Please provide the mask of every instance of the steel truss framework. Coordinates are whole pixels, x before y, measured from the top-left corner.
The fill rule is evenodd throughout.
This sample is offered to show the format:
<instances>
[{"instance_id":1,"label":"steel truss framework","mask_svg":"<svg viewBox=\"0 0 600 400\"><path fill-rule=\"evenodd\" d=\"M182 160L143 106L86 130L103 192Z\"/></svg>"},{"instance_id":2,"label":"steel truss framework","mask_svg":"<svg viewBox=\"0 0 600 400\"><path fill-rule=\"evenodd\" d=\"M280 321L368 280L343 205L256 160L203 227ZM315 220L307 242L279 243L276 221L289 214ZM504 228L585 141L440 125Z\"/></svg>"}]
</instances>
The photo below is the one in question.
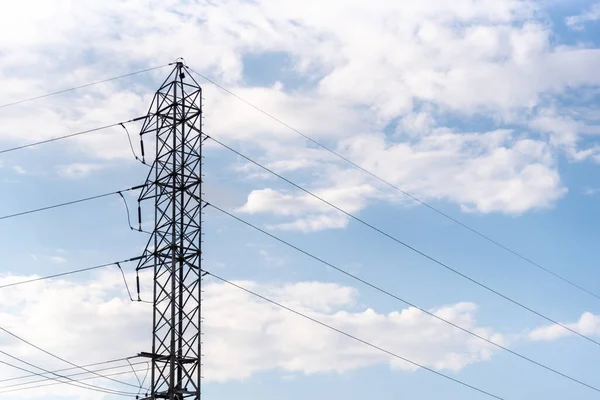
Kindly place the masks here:
<instances>
[{"instance_id":1,"label":"steel truss framework","mask_svg":"<svg viewBox=\"0 0 600 400\"><path fill-rule=\"evenodd\" d=\"M198 83L190 76L186 76L186 68L182 62L176 62L173 70L156 93L139 135L156 135L156 157L139 198L140 202L154 200L155 228L136 270L154 268L153 309L153 329L152 352L140 354L152 358L150 399L199 399L201 375L201 276L202 212L202 91Z\"/></svg>"}]
</instances>

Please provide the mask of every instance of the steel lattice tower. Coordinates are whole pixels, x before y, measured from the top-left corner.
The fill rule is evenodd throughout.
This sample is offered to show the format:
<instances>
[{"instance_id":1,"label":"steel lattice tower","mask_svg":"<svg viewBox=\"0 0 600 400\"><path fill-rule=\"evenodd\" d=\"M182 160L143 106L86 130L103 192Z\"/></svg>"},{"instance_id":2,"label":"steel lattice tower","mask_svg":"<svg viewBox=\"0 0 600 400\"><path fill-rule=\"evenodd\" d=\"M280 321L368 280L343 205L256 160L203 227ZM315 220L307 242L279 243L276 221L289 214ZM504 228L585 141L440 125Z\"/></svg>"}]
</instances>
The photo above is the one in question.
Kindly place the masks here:
<instances>
[{"instance_id":1,"label":"steel lattice tower","mask_svg":"<svg viewBox=\"0 0 600 400\"><path fill-rule=\"evenodd\" d=\"M174 68L155 95L139 135L151 135L156 137L156 157L138 201L153 200L155 213L154 230L136 270L152 268L154 272L153 307L153 329L152 352L139 354L151 358L151 390L148 399L199 399L201 374L201 277L202 211L202 89L191 76L186 76L186 68L182 62L176 62Z\"/></svg>"}]
</instances>

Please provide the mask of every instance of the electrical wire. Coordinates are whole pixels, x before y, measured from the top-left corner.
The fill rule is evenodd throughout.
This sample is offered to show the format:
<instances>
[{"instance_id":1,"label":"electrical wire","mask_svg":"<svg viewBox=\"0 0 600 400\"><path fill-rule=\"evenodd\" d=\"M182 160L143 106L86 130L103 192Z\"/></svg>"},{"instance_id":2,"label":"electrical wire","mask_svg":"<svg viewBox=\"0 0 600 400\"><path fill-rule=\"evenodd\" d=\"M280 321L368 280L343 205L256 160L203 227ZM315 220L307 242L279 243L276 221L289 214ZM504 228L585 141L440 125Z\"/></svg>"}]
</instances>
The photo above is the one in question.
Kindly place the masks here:
<instances>
[{"instance_id":1,"label":"electrical wire","mask_svg":"<svg viewBox=\"0 0 600 400\"><path fill-rule=\"evenodd\" d=\"M202 78L266 116L279 123L285 127L332 154L382 183L415 201L441 216L455 223L474 234L539 269L551 275L569 285L597 299L600 299L600 295L567 278L536 262L524 255L472 227L426 202L420 199L414 195L354 162L331 148L305 134L271 114L248 101L211 79L188 67L185 67Z\"/></svg>"},{"instance_id":2,"label":"electrical wire","mask_svg":"<svg viewBox=\"0 0 600 400\"><path fill-rule=\"evenodd\" d=\"M132 394L128 392L115 391L113 390L94 385L85 383L82 384L83 386L73 383L74 380L58 374L55 374L58 378L47 378L55 381L65 384L83 389L110 394L125 396L131 396ZM20 362L27 365L45 372L51 374L51 372L45 369L25 361L17 357L11 355L5 352L0 350L0 354L3 354ZM1 360L0 359L0 363L16 369L39 376L43 376L43 375ZM58 379L59 378L68 379L68 381L62 381Z\"/></svg>"},{"instance_id":3,"label":"electrical wire","mask_svg":"<svg viewBox=\"0 0 600 400\"><path fill-rule=\"evenodd\" d=\"M128 204L126 200L121 191L119 191L117 192L122 199L126 209L127 217L128 224L131 230L134 230L133 225L132 227L131 221L129 209Z\"/></svg>"},{"instance_id":4,"label":"electrical wire","mask_svg":"<svg viewBox=\"0 0 600 400\"><path fill-rule=\"evenodd\" d=\"M146 368L144 378L142 379L141 386L143 386L147 378L151 367L150 366L150 362L146 361ZM138 396L141 392L141 389L138 393Z\"/></svg>"},{"instance_id":5,"label":"electrical wire","mask_svg":"<svg viewBox=\"0 0 600 400\"><path fill-rule=\"evenodd\" d=\"M61 94L80 89L124 78L163 68L171 64L167 64L158 66L136 71L129 73L97 81L85 84L78 86L65 89L29 98L17 101L0 105L0 109L44 98L56 95Z\"/></svg>"},{"instance_id":6,"label":"electrical wire","mask_svg":"<svg viewBox=\"0 0 600 400\"><path fill-rule=\"evenodd\" d=\"M54 386L62 384L66 384L68 382L60 382L56 383L52 383L34 386L7 390L2 391L0 387L0 394L16 392L31 389L35 389L45 387ZM105 376L119 376L124 375L131 374L130 370L123 372L108 374ZM78 379L74 381L79 383L86 380L98 379L94 377L88 377L86 378ZM137 398L139 395L132 394L130 395L120 395L126 397L133 397ZM141 369L136 372L143 372ZM112 394L114 393L109 393Z\"/></svg>"},{"instance_id":7,"label":"electrical wire","mask_svg":"<svg viewBox=\"0 0 600 400\"><path fill-rule=\"evenodd\" d=\"M103 130L114 127L119 126L124 126L123 124L131 123L137 121L147 118L144 116L142 117L138 117L125 121L102 126L100 127L90 129L73 133L44 140L27 144L5 149L0 150L0 154L3 154L23 149L45 144L56 141L74 137Z\"/></svg>"},{"instance_id":8,"label":"electrical wire","mask_svg":"<svg viewBox=\"0 0 600 400\"><path fill-rule=\"evenodd\" d=\"M132 151L134 158L142 164L148 166L143 159L140 159L135 152L132 142L130 134L128 130L124 124L122 123L120 124L125 131L127 136L131 151Z\"/></svg>"},{"instance_id":9,"label":"electrical wire","mask_svg":"<svg viewBox=\"0 0 600 400\"><path fill-rule=\"evenodd\" d=\"M455 274L519 307L544 319L590 342L600 346L600 342L569 327L547 316L500 292L486 285L450 266L406 243L358 217L353 214L348 212L288 179L261 164L236 150L212 137L207 135L213 141L248 161L291 185L314 198L335 209L352 219L371 229L413 252L429 260Z\"/></svg>"},{"instance_id":10,"label":"electrical wire","mask_svg":"<svg viewBox=\"0 0 600 400\"><path fill-rule=\"evenodd\" d=\"M115 265L120 269L131 301L134 301L131 296L122 268L120 264L137 260L140 257L136 257L131 259L96 266L47 276L13 283L0 286L0 289L43 280L67 275L106 267ZM98 371L91 371L85 368L87 367L102 364L107 362L91 364L84 366L78 366L77 364L71 363L30 343L10 332L4 328L0 327L1 330L39 350L69 364L75 367L62 370L64 371L76 368L87 371L83 373L92 373L101 377L107 377L104 375L100 375L96 373ZM5 380L0 380L0 382L4 382L15 379L22 379L23 377L13 378ZM114 381L131 386L138 387L121 381ZM55 372L46 371L46 372L55 374ZM41 376L43 375L33 373L37 376ZM139 302L145 302L140 299Z\"/></svg>"},{"instance_id":11,"label":"electrical wire","mask_svg":"<svg viewBox=\"0 0 600 400\"><path fill-rule=\"evenodd\" d=\"M123 279L129 298L132 302L134 301L129 288L124 272L119 262L118 262L116 263L115 263L119 269L122 275Z\"/></svg>"},{"instance_id":12,"label":"electrical wire","mask_svg":"<svg viewBox=\"0 0 600 400\"><path fill-rule=\"evenodd\" d=\"M95 375L100 378L107 379L116 383L134 387L137 389L138 387L125 382L106 377L102 375L89 370L84 367L71 362L32 343L10 331L5 328L0 326L0 330L22 342L50 356L63 362L87 372Z\"/></svg>"},{"instance_id":13,"label":"electrical wire","mask_svg":"<svg viewBox=\"0 0 600 400\"><path fill-rule=\"evenodd\" d=\"M207 271L203 270L205 273L214 278L259 298L276 306L286 310L310 321L329 329L363 344L420 368L463 386L496 399L504 400L504 398L484 390L460 380L408 359L374 344L365 340L359 338L346 332L325 323L300 312L286 306L232 282L211 273Z\"/></svg>"},{"instance_id":14,"label":"electrical wire","mask_svg":"<svg viewBox=\"0 0 600 400\"><path fill-rule=\"evenodd\" d=\"M126 263L138 260L137 256L135 258L114 262L99 265L80 269L68 271L51 275L46 276L12 283L0 285L0 289L17 286L20 285L60 277L80 273L99 269L104 268L111 266L117 265L120 263Z\"/></svg>"},{"instance_id":15,"label":"electrical wire","mask_svg":"<svg viewBox=\"0 0 600 400\"><path fill-rule=\"evenodd\" d=\"M146 301L141 299L135 300L133 299L123 270L120 264L139 260L139 257L129 259L115 262L108 263L86 268L76 270L68 271L47 276L26 280L3 285L0 285L0 289L17 286L20 285L60 277L78 273L90 271L108 267L111 266L117 266L121 272L129 297L132 302L141 302L151 304L154 302ZM0 382L4 382L1 379Z\"/></svg>"},{"instance_id":16,"label":"electrical wire","mask_svg":"<svg viewBox=\"0 0 600 400\"><path fill-rule=\"evenodd\" d=\"M139 384L140 389L140 391L142 387L142 383L137 374L132 363L128 360L127 361ZM139 392L138 393L139 395Z\"/></svg>"},{"instance_id":17,"label":"electrical wire","mask_svg":"<svg viewBox=\"0 0 600 400\"><path fill-rule=\"evenodd\" d=\"M136 300L133 299L130 289L123 270L119 262L113 263L118 267L121 272L123 279L124 284L125 286L131 302L139 302L143 303L154 304L153 302L142 300L139 296L139 292L138 295L138 299Z\"/></svg>"},{"instance_id":18,"label":"electrical wire","mask_svg":"<svg viewBox=\"0 0 600 400\"><path fill-rule=\"evenodd\" d=\"M301 253L341 273L388 296L420 311L423 313L462 331L470 335L509 353L546 370L600 393L600 389L550 367L512 350L463 327L439 316L411 302L402 298L343 269L338 267L331 263L276 236L237 216L226 211L219 207L207 202L204 203L218 211L244 224Z\"/></svg>"},{"instance_id":19,"label":"electrical wire","mask_svg":"<svg viewBox=\"0 0 600 400\"><path fill-rule=\"evenodd\" d=\"M45 377L42 379L26 382L16 383L0 387L0 390L11 388L20 387L29 385L33 384L46 382L54 378L49 377ZM129 368L137 365L146 364L145 361L134 363L130 363L128 359L123 359L129 363L129 364L120 365L98 369L95 370L95 372L101 372L117 370L123 368L128 368L129 373ZM71 378L79 376L89 374L86 372L80 372L78 373L64 375L65 378ZM38 376L36 374L32 374L27 376L27 378L34 377ZM55 374L59 371L51 371L52 374ZM27 379L23 377L18 378L12 378L15 379ZM91 377L92 379L96 379L96 377ZM75 381L79 381L77 378Z\"/></svg>"},{"instance_id":20,"label":"electrical wire","mask_svg":"<svg viewBox=\"0 0 600 400\"><path fill-rule=\"evenodd\" d=\"M150 235L153 233L140 229L142 228L136 229L134 228L131 223L130 212L128 204L124 196L121 191L117 191L119 192L116 192L122 199L125 206L127 215L127 219L130 230L145 233Z\"/></svg>"},{"instance_id":21,"label":"electrical wire","mask_svg":"<svg viewBox=\"0 0 600 400\"><path fill-rule=\"evenodd\" d=\"M94 366L110 364L136 358L139 358L139 356L135 356L131 357L127 357L123 358L104 361L83 365L85 367L90 367ZM0 379L0 383L11 382L9 381L20 380L25 379L37 376L37 374L33 374L29 375L22 376L5 379ZM52 373L64 372L76 369L79 369L74 367L68 367L70 368L65 368L57 370L52 371ZM86 374L86 372L75 374L71 376L82 374ZM5 388L6 387L0 387L0 389Z\"/></svg>"},{"instance_id":22,"label":"electrical wire","mask_svg":"<svg viewBox=\"0 0 600 400\"><path fill-rule=\"evenodd\" d=\"M124 192L136 190L141 188L146 185L139 185L133 187L117 191L102 194L81 199L66 202L53 205L25 211L7 215L0 216L0 220L4 220L25 215L39 212L75 204L89 201L97 199L106 197Z\"/></svg>"}]
</instances>

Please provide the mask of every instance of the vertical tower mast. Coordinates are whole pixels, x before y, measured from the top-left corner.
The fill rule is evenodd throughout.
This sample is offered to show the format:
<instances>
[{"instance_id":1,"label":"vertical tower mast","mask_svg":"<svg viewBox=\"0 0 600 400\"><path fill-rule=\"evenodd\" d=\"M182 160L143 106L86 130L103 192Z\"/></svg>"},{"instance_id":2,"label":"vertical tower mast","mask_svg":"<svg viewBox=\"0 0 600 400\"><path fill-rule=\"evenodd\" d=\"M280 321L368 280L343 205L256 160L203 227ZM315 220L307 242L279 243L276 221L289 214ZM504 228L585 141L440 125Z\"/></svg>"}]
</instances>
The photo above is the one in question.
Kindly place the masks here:
<instances>
[{"instance_id":1,"label":"vertical tower mast","mask_svg":"<svg viewBox=\"0 0 600 400\"><path fill-rule=\"evenodd\" d=\"M182 62L176 62L175 67L156 93L140 134L156 136L156 157L138 201L154 200L155 220L154 230L136 270L152 268L154 272L153 307L153 330L152 353L140 353L152 360L150 399L199 399L201 374L201 252L202 234L201 230L202 168L202 90L196 81L185 73L186 68Z\"/></svg>"}]
</instances>

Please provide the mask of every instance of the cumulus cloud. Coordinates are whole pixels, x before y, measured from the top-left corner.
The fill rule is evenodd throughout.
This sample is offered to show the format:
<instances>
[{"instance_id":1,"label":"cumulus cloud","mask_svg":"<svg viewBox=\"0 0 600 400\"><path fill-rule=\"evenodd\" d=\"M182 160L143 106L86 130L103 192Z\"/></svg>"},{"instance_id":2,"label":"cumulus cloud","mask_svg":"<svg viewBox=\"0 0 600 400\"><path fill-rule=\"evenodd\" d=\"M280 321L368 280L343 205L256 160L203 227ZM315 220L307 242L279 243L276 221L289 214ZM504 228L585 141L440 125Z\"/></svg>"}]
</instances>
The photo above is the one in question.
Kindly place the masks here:
<instances>
[{"instance_id":1,"label":"cumulus cloud","mask_svg":"<svg viewBox=\"0 0 600 400\"><path fill-rule=\"evenodd\" d=\"M79 163L75 163L73 164L58 166L57 171L61 177L71 179L82 179L88 177L92 173L103 169L103 166L99 164Z\"/></svg>"},{"instance_id":2,"label":"cumulus cloud","mask_svg":"<svg viewBox=\"0 0 600 400\"><path fill-rule=\"evenodd\" d=\"M534 129L540 132L550 134L548 143L552 146L562 149L570 160L575 162L589 159L593 159L600 154L600 145L593 145L583 150L579 150L578 143L587 136L600 134L600 126L583 122L567 110L558 110L555 108L547 108L539 111L537 115L530 120L530 126Z\"/></svg>"},{"instance_id":3,"label":"cumulus cloud","mask_svg":"<svg viewBox=\"0 0 600 400\"><path fill-rule=\"evenodd\" d=\"M403 370L415 370L412 366L374 350L290 313L252 297L234 288L220 284L207 285L207 313L215 316L206 318L207 342L211 336L211 345L207 345L206 376L211 380L243 379L256 372L274 369L307 374L319 372L341 372L384 363ZM369 308L357 307L358 291L347 287L319 282L304 282L277 287L251 282L240 282L241 285L344 331L420 363L441 370L459 371L467 365L489 359L493 353L491 346L471 338L411 308L383 314ZM491 329L478 326L474 317L476 306L470 303L461 303L436 309L436 314L475 331L501 344L503 337ZM232 345L228 340L237 331L244 331L244 338ZM219 312L222 316L212 321ZM245 304L244 309L239 308L238 304Z\"/></svg>"},{"instance_id":4,"label":"cumulus cloud","mask_svg":"<svg viewBox=\"0 0 600 400\"><path fill-rule=\"evenodd\" d=\"M251 192L246 203L239 208L240 212L252 214L257 213L272 213L279 216L290 217L297 217L296 221L273 225L274 229L291 230L299 230L308 232L331 228L344 228L348 222L347 216L307 193L297 194L284 193L268 188L267 189L257 190ZM313 190L316 195L350 213L358 211L366 205L366 195L375 191L373 187L365 184L360 186L342 186Z\"/></svg>"},{"instance_id":5,"label":"cumulus cloud","mask_svg":"<svg viewBox=\"0 0 600 400\"><path fill-rule=\"evenodd\" d=\"M518 214L536 208L549 207L567 192L560 179L550 147L542 141L518 138L512 131L504 130L482 133L457 133L443 129L421 136L410 143L402 141L390 141L383 135L365 135L352 137L341 142L343 152L367 169L406 191L417 194L424 200L444 198L460 205L465 211L486 213L499 212ZM281 229L311 231L332 228L344 228L348 222L348 217L310 195L297 191L280 191L270 188L252 191L239 211L250 213L271 213L281 217L290 217L294 220L272 226ZM320 178L328 188L311 190L320 197L350 213L356 213L368 205L369 201L385 198L396 201L399 197L398 193L371 186L367 176L338 167L333 167Z\"/></svg>"},{"instance_id":6,"label":"cumulus cloud","mask_svg":"<svg viewBox=\"0 0 600 400\"><path fill-rule=\"evenodd\" d=\"M544 142L528 139L518 139L512 131L501 130L485 133L457 133L444 131L421 138L412 145L404 142L388 142L381 134L377 137L359 137L345 141L346 152L366 168L409 192L417 193L423 198L445 198L459 204L463 209L487 213L492 212L520 213L534 208L548 206L565 194L566 190L562 185L551 151Z\"/></svg>"},{"instance_id":7,"label":"cumulus cloud","mask_svg":"<svg viewBox=\"0 0 600 400\"><path fill-rule=\"evenodd\" d=\"M413 367L274 306L224 283L208 282L204 288L205 376L208 382L244 379L258 372L277 369L293 373L341 372L386 363L397 370L410 371ZM151 333L151 305L129 302L119 271L115 269L95 274L93 279L78 282L61 280L42 281L0 290L0 315L3 327L60 356L80 364L122 357L149 350ZM468 365L488 360L495 353L492 347L412 308L383 313L361 305L358 291L354 288L326 282L301 282L278 285L244 281L238 284L358 337L432 368L450 371L460 371ZM506 343L503 335L477 323L475 316L477 309L473 303L460 303L436 308L433 312L442 317L499 343ZM0 349L48 368L68 367L5 335L0 337ZM21 372L0 365L0 372L3 377L21 376ZM32 277L4 275L0 280L1 285ZM44 396L62 393L63 388L57 387L44 391ZM74 388L64 388L75 397L81 394ZM150 275L142 275L142 283L150 283ZM151 288L142 285L142 291L147 294ZM134 277L128 273L127 278L132 282ZM105 388L109 383L99 381Z\"/></svg>"},{"instance_id":8,"label":"cumulus cloud","mask_svg":"<svg viewBox=\"0 0 600 400\"><path fill-rule=\"evenodd\" d=\"M151 309L140 304L130 303L124 291L122 277L120 282L118 270L96 274L92 280L79 282L62 280L40 281L2 289L0 293L0 316L2 327L51 352L80 365L135 355L139 351L149 348ZM0 336L0 349L34 364L50 370L71 367L7 335L3 332ZM101 400L105 395L65 385L59 385L11 393L8 398L31 398L51 396ZM1 285L36 278L36 276L3 275L0 279ZM0 377L7 378L23 376L25 372L0 365ZM103 387L116 388L115 384L99 378L85 382ZM136 382L134 376L123 375L118 378L132 383ZM31 371L35 368L26 366L2 356L2 360L13 362Z\"/></svg>"},{"instance_id":9,"label":"cumulus cloud","mask_svg":"<svg viewBox=\"0 0 600 400\"><path fill-rule=\"evenodd\" d=\"M584 12L582 14L570 16L565 19L566 24L571 28L576 30L580 30L584 29L585 22L586 23L592 22L600 20L600 2L596 2Z\"/></svg>"},{"instance_id":10,"label":"cumulus cloud","mask_svg":"<svg viewBox=\"0 0 600 400\"><path fill-rule=\"evenodd\" d=\"M574 323L566 323L562 324L573 330L586 336L595 336L600 335L600 316L588 312L583 313L578 321ZM550 341L559 339L565 337L575 335L571 332L558 325L550 325L537 328L529 333L529 339L536 341Z\"/></svg>"},{"instance_id":11,"label":"cumulus cloud","mask_svg":"<svg viewBox=\"0 0 600 400\"><path fill-rule=\"evenodd\" d=\"M83 1L67 5L50 2L30 16L31 1L19 2L10 16L0 17L0 32L19 40L0 40L0 49L9 55L0 62L0 103L95 80L108 71L126 71L144 65L163 64L182 54L190 66L220 81L251 102L281 118L285 122L349 156L353 160L425 200L442 198L473 212L520 213L551 206L566 193L555 160L565 154L573 161L600 160L600 146L581 141L584 116L558 121L559 95L600 85L597 69L600 51L593 47L560 45L550 27L539 19L541 4L518 0L430 0L412 4L382 0L370 4L337 0L324 3L314 0L282 4L275 0L206 2L112 1ZM397 198L367 191L358 195L352 192L374 182L363 178L344 183L328 175L349 173L346 167L321 150L306 149L306 140L264 115L198 78L204 87L206 132L233 145L239 145L278 171L302 172L312 177L312 188L332 187L363 208L375 198ZM0 141L35 140L136 117L145 113L153 92L165 73L162 69L135 81L112 82L50 101L42 99L35 104L35 118L30 118L31 108L15 107L0 120ZM307 231L347 226L345 218L323 210L290 193L281 193L278 199L264 187L251 188L246 210L275 209L256 205L297 202L307 215L290 216L275 227ZM119 126L108 132L91 134L75 139L64 148L82 150L93 159L83 163L132 159L124 133ZM297 83L292 89L278 81L249 87L243 58L247 55L285 54L291 61L293 69L288 72ZM464 127L481 117L488 127L475 130ZM556 115L536 111L547 109L549 103L558 104ZM46 68L43 75L27 65ZM391 123L393 134L381 134Z\"/></svg>"}]
</instances>

